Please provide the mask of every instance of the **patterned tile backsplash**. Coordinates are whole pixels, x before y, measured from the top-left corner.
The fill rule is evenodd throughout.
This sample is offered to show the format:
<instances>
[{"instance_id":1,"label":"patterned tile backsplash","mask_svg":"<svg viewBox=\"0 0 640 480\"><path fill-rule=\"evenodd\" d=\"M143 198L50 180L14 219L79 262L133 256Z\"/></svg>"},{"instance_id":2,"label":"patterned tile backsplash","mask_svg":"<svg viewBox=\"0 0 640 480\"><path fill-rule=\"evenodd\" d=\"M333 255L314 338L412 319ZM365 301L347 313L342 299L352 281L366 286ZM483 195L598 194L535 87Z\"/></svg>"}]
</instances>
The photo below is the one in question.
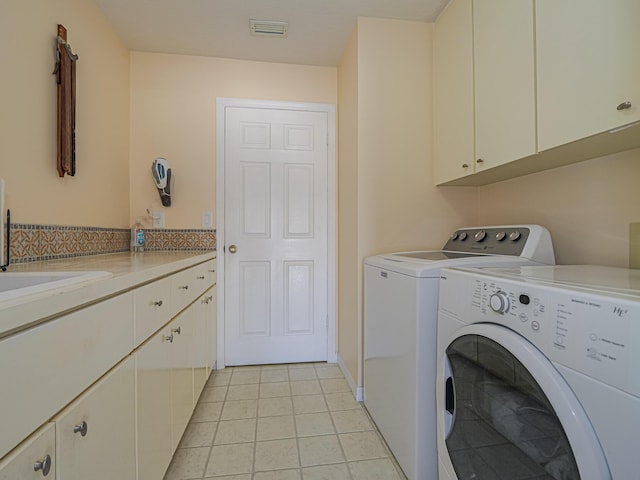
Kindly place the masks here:
<instances>
[{"instance_id":1,"label":"patterned tile backsplash","mask_svg":"<svg viewBox=\"0 0 640 480\"><path fill-rule=\"evenodd\" d=\"M11 263L17 263L128 251L130 247L130 229L122 229L93 227L23 224L11 223ZM216 249L216 231L211 229L145 229L145 250L150 251L209 251Z\"/></svg>"}]
</instances>

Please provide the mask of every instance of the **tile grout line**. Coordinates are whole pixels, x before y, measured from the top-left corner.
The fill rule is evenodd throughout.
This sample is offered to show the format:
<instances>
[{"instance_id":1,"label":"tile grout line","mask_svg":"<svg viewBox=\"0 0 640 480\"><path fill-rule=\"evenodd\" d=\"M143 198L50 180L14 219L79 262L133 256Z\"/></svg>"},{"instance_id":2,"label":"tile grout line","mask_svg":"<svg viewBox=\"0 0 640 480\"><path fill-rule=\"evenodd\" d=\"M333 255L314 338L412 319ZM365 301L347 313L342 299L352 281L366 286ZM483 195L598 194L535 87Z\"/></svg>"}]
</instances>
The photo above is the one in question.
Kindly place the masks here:
<instances>
[{"instance_id":1,"label":"tile grout line","mask_svg":"<svg viewBox=\"0 0 640 480\"><path fill-rule=\"evenodd\" d=\"M307 366L300 364L301 368L313 368L313 378L308 378L310 372L292 380L291 374L294 369L292 365L283 366L282 370L286 373L286 379L274 373L263 376L264 372L277 372L279 368L267 367L233 367L222 386L211 380L217 375L226 375L223 371L213 371L204 388L225 387L221 400L211 393L212 402L203 402L201 398L196 402L196 406L205 403L221 403L217 416L217 420L208 453L200 479L209 479L214 480L218 477L229 475L242 475L238 473L222 473L212 477L207 477L207 471L214 455L213 450L223 422L222 416L228 403L236 400L230 399L231 387L257 386L257 395L254 413L251 419L255 419L252 436L253 442L239 442L252 445L251 471L245 475L255 479L257 473L264 473L294 470L298 473L298 478L304 479L304 468L328 467L334 465L343 465L346 470L346 476L351 480L355 479L349 465L366 461L385 460L390 462L399 478L406 480L384 439L366 409L360 402L356 402L356 407L348 408L348 404L334 403L332 409L326 395L353 395L352 390L341 391L342 386L334 384L340 380L344 380L343 376L336 376L327 370L331 368L324 364L320 366L314 365ZM269 415L261 417L260 412L260 400L275 399L289 399L297 457L298 467L283 467L271 470L256 471L258 436L258 429L261 418L268 418L288 417L288 415ZM322 463L307 466L303 465L302 454L300 442L302 438L318 437L333 436L337 439L343 461L337 462ZM348 460L341 436L350 433L365 433L373 432L376 439L380 441L383 447L385 457L378 457ZM294 402L295 397L310 397L317 394L313 388L308 390L301 386L300 394L294 394L294 383L314 381L319 385L321 397L326 410L319 412L310 411L305 413L306 407L298 415ZM314 415L323 413L327 414L333 432L314 434L312 426L308 436L299 436L299 415ZM350 411L363 413L368 422L368 426L363 425L364 430L359 429L351 431L348 427L341 435L334 416L338 412L350 412ZM257 375L257 383L241 383L233 384L235 373L249 372L254 370ZM268 396L262 397L263 391L262 386L266 384L285 383L285 379L288 390L288 395L282 395L277 386L270 391L264 392ZM213 421L203 417L202 422L194 422L190 420L189 425ZM239 381L251 380L251 376L244 379L238 377ZM242 417L238 419L230 418L227 421L241 420L247 417ZM237 398L238 402L252 399ZM288 438L284 437L269 440L285 440ZM240 396L246 395L253 396L248 391ZM335 402L340 397L333 397ZM194 446L185 448L195 448L199 445ZM323 378L324 374L330 375Z\"/></svg>"}]
</instances>

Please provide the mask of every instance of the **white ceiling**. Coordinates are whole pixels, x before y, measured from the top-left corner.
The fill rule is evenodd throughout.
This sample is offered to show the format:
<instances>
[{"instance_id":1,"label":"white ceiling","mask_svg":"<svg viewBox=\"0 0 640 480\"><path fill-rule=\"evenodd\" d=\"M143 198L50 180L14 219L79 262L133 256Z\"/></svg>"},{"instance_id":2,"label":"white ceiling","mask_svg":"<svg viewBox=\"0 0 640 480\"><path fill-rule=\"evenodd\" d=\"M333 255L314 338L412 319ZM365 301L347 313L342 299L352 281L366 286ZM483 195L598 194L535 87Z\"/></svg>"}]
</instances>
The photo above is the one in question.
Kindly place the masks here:
<instances>
[{"instance_id":1,"label":"white ceiling","mask_svg":"<svg viewBox=\"0 0 640 480\"><path fill-rule=\"evenodd\" d=\"M337 65L358 16L433 22L449 0L94 0L132 51L181 54L312 65L331 66ZM249 19L289 22L288 39L250 36Z\"/></svg>"}]
</instances>

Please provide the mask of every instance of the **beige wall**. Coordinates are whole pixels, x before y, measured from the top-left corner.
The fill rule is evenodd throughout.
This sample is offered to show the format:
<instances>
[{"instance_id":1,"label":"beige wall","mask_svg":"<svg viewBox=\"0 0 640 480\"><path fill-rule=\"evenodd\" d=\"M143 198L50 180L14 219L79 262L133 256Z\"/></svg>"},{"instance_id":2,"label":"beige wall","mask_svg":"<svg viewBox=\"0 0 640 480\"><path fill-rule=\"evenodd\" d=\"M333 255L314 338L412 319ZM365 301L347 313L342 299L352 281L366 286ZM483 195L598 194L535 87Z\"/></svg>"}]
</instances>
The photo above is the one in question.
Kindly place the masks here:
<instances>
[{"instance_id":1,"label":"beige wall","mask_svg":"<svg viewBox=\"0 0 640 480\"><path fill-rule=\"evenodd\" d=\"M3 111L0 119L0 176L7 181L7 207L12 208L12 222L90 226L125 227L129 224L129 52L91 0L3 0L0 18L0 59L2 66L0 101ZM68 41L79 58L77 65L77 120L76 131L77 173L75 177L59 178L56 167L56 82L52 73L54 66L54 48L58 22L68 28Z\"/></svg>"},{"instance_id":2,"label":"beige wall","mask_svg":"<svg viewBox=\"0 0 640 480\"><path fill-rule=\"evenodd\" d=\"M547 227L552 236L558 264L594 264L625 267L629 267L629 223L640 221L640 149L636 149L494 184L479 188L479 223L491 224L520 222L525 223L538 223Z\"/></svg>"},{"instance_id":3,"label":"beige wall","mask_svg":"<svg viewBox=\"0 0 640 480\"><path fill-rule=\"evenodd\" d=\"M340 216L348 215L346 222L357 223L357 232L342 240L340 246L340 264L357 261L357 265L341 272L339 293L350 293L339 301L339 332L349 334L339 339L339 354L354 379L362 386L362 294L363 290L362 267L364 257L377 253L416 248L440 248L451 230L476 221L477 188L438 188L433 186L432 171L432 150L431 39L432 25L424 23L365 18L359 18L357 28L357 41L350 41L339 70L340 100L340 137L342 143L347 135L357 139L357 148L341 148L339 184L347 183L346 188L357 188L357 197L350 191L348 197L340 199ZM356 122L351 116L354 107L358 110ZM357 69L356 84L354 89L354 63Z\"/></svg>"},{"instance_id":4,"label":"beige wall","mask_svg":"<svg viewBox=\"0 0 640 480\"><path fill-rule=\"evenodd\" d=\"M358 60L357 56L358 32L356 25L350 37L338 67L338 177L338 291L337 306L338 310L337 345L342 362L351 373L353 379L357 378L359 356L357 348L359 335L358 323L353 320L358 318L359 312L358 294L360 271L360 263L358 257Z\"/></svg>"},{"instance_id":5,"label":"beige wall","mask_svg":"<svg viewBox=\"0 0 640 480\"><path fill-rule=\"evenodd\" d=\"M216 97L243 98L337 104L337 69L332 67L318 67L255 62L217 58L131 52L131 220L141 217L148 226L150 221L146 216L146 209L165 211L167 228L201 228L201 211L211 211L215 215L215 109ZM150 167L156 156L168 159L176 180L171 207L163 208L152 178Z\"/></svg>"}]
</instances>

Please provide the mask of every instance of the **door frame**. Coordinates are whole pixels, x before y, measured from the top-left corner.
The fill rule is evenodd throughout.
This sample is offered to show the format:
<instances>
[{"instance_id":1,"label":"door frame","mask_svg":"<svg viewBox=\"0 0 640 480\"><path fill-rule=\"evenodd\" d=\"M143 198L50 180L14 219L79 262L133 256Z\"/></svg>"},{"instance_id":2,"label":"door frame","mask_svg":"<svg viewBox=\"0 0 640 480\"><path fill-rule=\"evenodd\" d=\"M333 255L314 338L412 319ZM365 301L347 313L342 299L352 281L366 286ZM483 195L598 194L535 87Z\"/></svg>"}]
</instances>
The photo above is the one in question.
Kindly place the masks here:
<instances>
[{"instance_id":1,"label":"door frame","mask_svg":"<svg viewBox=\"0 0 640 480\"><path fill-rule=\"evenodd\" d=\"M277 109L301 111L323 112L327 114L327 145L327 275L327 363L337 363L336 320L337 276L337 245L336 241L337 223L337 195L336 184L337 180L336 149L336 106L332 104L308 103L216 97L216 104L216 250L223 253L217 255L218 303L217 308L217 369L225 368L225 258L224 254L225 236L225 122L226 109L230 107Z\"/></svg>"}]
</instances>

